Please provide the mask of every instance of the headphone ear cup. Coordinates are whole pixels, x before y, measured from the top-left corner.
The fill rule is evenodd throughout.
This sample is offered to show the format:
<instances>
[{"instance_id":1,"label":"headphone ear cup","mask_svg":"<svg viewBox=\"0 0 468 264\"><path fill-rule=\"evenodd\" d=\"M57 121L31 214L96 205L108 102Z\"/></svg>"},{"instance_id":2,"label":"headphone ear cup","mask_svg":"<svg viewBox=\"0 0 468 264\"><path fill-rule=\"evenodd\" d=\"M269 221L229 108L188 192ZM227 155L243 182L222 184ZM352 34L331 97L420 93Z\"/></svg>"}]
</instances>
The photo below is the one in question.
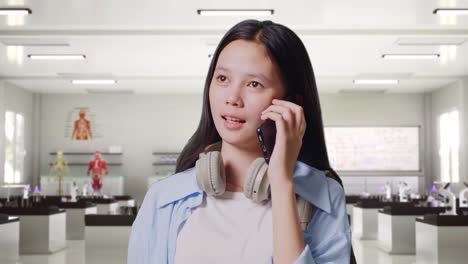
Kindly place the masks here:
<instances>
[{"instance_id":1,"label":"headphone ear cup","mask_svg":"<svg viewBox=\"0 0 468 264\"><path fill-rule=\"evenodd\" d=\"M222 158L219 151L212 151L214 152L201 153L199 158L196 162L196 177L199 187L209 195L218 196L224 194L226 187L226 180Z\"/></svg>"},{"instance_id":2,"label":"headphone ear cup","mask_svg":"<svg viewBox=\"0 0 468 264\"><path fill-rule=\"evenodd\" d=\"M267 174L268 166L264 159L265 158L258 158L253 161L248 170L244 183L244 195L255 202L259 203L266 200L270 200L270 186Z\"/></svg>"}]
</instances>

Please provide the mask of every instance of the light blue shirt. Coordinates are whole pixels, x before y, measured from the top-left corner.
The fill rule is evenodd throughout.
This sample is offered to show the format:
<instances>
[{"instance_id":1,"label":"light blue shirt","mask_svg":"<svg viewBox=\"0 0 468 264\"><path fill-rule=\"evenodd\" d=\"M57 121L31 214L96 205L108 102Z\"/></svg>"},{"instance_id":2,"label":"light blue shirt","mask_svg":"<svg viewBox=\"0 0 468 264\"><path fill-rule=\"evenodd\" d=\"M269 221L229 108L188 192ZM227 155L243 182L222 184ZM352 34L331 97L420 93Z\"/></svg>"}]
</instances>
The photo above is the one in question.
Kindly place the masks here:
<instances>
[{"instance_id":1,"label":"light blue shirt","mask_svg":"<svg viewBox=\"0 0 468 264\"><path fill-rule=\"evenodd\" d=\"M191 214L192 210L198 207L206 197L205 193L201 190L196 181L195 168L190 168L151 185L145 196L143 203L133 224L128 249L128 264L164 264L174 263L177 236L184 223ZM351 236L346 209L344 191L340 184L334 180L325 176L324 172L314 168L302 162L296 161L293 177L294 188L296 193L314 205L316 209L311 221L303 232L305 246L303 251L294 263L299 264L328 263L350 264ZM265 263L272 263L272 256Z\"/></svg>"}]
</instances>

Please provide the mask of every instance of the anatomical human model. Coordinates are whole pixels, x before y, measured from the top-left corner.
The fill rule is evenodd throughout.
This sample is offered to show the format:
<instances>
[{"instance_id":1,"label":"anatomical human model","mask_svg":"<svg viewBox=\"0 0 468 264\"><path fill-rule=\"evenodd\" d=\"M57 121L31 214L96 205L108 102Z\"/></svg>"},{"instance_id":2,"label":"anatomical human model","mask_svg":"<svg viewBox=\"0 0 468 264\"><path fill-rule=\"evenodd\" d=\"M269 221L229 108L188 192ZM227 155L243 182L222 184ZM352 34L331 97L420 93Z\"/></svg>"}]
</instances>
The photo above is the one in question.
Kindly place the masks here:
<instances>
[{"instance_id":1,"label":"anatomical human model","mask_svg":"<svg viewBox=\"0 0 468 264\"><path fill-rule=\"evenodd\" d=\"M59 185L57 190L57 194L59 195L63 195L63 188L64 174L70 172L69 168L67 164L67 161L63 159L63 152L58 150L57 154L57 158L52 164L52 166L50 170L50 174L55 176L55 179L58 181Z\"/></svg>"},{"instance_id":2,"label":"anatomical human model","mask_svg":"<svg viewBox=\"0 0 468 264\"><path fill-rule=\"evenodd\" d=\"M101 189L103 185L102 180L102 173L104 169L106 175L108 175L108 170L106 161L104 161L101 157L101 152L96 150L95 154L95 158L89 162L88 170L87 171L87 175L90 175L92 172L92 184L93 192L94 196L97 193L101 195Z\"/></svg>"}]
</instances>

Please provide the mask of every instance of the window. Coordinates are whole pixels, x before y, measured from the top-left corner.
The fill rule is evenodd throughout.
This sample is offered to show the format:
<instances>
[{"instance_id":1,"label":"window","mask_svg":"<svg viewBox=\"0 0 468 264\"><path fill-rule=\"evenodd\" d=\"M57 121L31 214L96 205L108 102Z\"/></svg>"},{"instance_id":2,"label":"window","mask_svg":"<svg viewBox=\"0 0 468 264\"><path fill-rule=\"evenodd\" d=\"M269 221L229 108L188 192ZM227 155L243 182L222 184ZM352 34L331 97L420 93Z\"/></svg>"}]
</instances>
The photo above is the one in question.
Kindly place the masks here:
<instances>
[{"instance_id":1,"label":"window","mask_svg":"<svg viewBox=\"0 0 468 264\"><path fill-rule=\"evenodd\" d=\"M19 183L23 180L24 162L25 153L24 130L24 118L22 114L7 111L5 115L5 155L4 178L4 183Z\"/></svg>"},{"instance_id":2,"label":"window","mask_svg":"<svg viewBox=\"0 0 468 264\"><path fill-rule=\"evenodd\" d=\"M440 178L442 182L459 182L460 178L459 177L459 114L458 109L454 111L445 113L439 116L439 147L440 169Z\"/></svg>"}]
</instances>

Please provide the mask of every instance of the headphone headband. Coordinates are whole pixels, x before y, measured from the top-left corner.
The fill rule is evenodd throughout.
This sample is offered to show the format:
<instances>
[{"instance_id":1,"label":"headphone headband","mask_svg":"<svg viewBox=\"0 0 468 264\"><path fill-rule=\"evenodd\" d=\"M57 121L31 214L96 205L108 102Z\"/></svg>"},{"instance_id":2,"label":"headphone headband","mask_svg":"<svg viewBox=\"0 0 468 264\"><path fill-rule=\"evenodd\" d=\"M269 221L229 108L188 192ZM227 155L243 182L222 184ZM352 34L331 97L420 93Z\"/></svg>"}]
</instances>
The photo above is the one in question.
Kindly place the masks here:
<instances>
[{"instance_id":1,"label":"headphone headband","mask_svg":"<svg viewBox=\"0 0 468 264\"><path fill-rule=\"evenodd\" d=\"M217 151L221 151L221 148L222 142L220 141L209 145L205 147L203 152L208 153L206 152Z\"/></svg>"}]
</instances>

